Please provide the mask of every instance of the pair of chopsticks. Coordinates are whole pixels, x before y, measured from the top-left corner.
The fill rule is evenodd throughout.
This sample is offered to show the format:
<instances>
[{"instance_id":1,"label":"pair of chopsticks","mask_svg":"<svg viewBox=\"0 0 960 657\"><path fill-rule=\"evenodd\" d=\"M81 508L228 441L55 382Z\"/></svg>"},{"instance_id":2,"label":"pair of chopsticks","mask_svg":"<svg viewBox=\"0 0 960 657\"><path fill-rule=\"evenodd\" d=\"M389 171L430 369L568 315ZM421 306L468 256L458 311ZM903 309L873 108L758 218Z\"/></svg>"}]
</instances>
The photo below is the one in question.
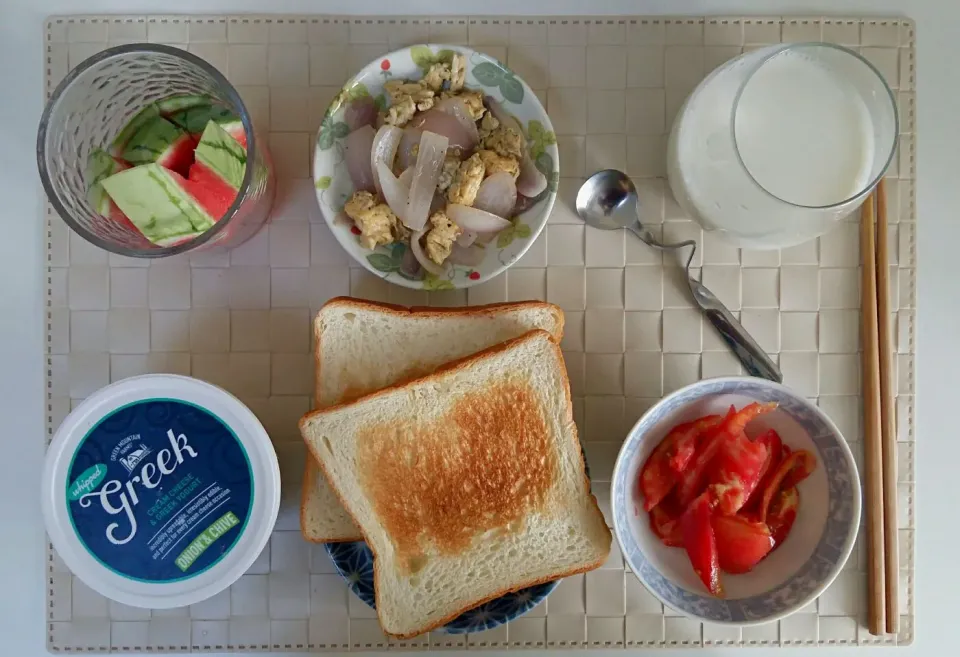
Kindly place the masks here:
<instances>
[{"instance_id":1,"label":"pair of chopsticks","mask_svg":"<svg viewBox=\"0 0 960 657\"><path fill-rule=\"evenodd\" d=\"M897 512L897 439L895 427L891 353L887 210L883 179L863 204L861 212L861 249L862 265L863 407L866 469L865 473L868 552L868 623L871 634L897 633L899 625L898 595L899 571Z\"/></svg>"}]
</instances>

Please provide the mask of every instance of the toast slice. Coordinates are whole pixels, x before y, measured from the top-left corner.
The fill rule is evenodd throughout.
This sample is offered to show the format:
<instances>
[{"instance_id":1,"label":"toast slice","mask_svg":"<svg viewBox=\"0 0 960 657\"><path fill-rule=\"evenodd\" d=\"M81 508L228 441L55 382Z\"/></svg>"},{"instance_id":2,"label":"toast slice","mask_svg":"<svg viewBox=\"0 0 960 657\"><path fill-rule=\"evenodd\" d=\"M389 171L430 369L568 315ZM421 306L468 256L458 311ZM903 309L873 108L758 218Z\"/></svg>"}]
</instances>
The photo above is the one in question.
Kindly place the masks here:
<instances>
[{"instance_id":1,"label":"toast slice","mask_svg":"<svg viewBox=\"0 0 960 657\"><path fill-rule=\"evenodd\" d=\"M426 377L376 392L349 403L310 413L300 421L301 434L375 555L374 571L377 612L384 632L401 639L421 634L494 597L532 585L599 567L608 557L612 538L590 488L573 418L567 374L559 346L546 331L537 330L444 367Z\"/></svg>"},{"instance_id":2,"label":"toast slice","mask_svg":"<svg viewBox=\"0 0 960 657\"><path fill-rule=\"evenodd\" d=\"M564 315L555 305L535 301L453 309L427 308L407 308L341 297L331 300L321 308L314 322L316 371L315 408L325 408L433 371L441 366L537 328L546 330L559 341L563 334ZM301 502L301 527L304 538L316 542L329 542L362 540L362 535L331 489L312 458L308 458L305 466Z\"/></svg>"}]
</instances>

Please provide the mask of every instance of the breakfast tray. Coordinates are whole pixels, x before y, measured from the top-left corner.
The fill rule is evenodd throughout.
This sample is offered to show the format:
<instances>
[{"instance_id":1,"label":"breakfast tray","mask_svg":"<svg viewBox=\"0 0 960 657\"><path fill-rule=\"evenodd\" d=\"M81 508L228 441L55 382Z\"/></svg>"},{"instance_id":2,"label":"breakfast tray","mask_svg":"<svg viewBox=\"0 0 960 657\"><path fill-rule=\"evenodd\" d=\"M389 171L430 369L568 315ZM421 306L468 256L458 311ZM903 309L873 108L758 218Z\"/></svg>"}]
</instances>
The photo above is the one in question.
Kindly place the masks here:
<instances>
[{"instance_id":1,"label":"breakfast tray","mask_svg":"<svg viewBox=\"0 0 960 657\"><path fill-rule=\"evenodd\" d=\"M276 445L283 478L283 502L273 539L249 572L224 593L188 608L149 611L110 602L77 580L50 547L46 577L48 647L54 651L380 651L386 649L475 649L908 644L914 635L914 409L916 296L915 123L915 38L913 22L887 18L446 17L222 16L82 16L49 18L44 28L47 95L73 66L108 46L144 40L186 48L220 68L238 88L269 142L280 181L273 222L235 251L149 261L107 255L71 233L49 205L46 209L46 301L47 441L74 404L109 382L150 371L187 374L219 384L237 395L260 417ZM684 217L664 183L666 132L682 100L705 73L745 50L782 41L832 41L856 48L881 71L898 96L901 120L900 150L888 174L891 287L895 326L899 472L901 632L878 638L865 631L865 552L860 542L834 584L812 604L779 622L741 629L697 623L663 607L625 568L616 547L603 569L565 579L541 606L503 627L468 635L432 634L400 643L382 635L373 611L349 592L321 546L308 544L299 535L298 505L304 450L295 423L309 408L312 389L311 316L330 296L347 295L411 305L455 306L544 298L564 308L568 324L563 344L580 431L598 499L609 519L609 480L621 440L634 421L663 394L704 377L741 373L738 363L691 304L677 268L624 232L586 229L572 209L575 192L585 175L606 167L624 169L638 181L646 226L669 241L698 239L695 273L730 307L784 371L785 382L817 402L836 421L862 463L859 382L858 229L855 216L823 238L780 252L739 250L725 245ZM547 226L526 255L504 275L468 291L425 292L391 286L347 259L320 215L309 170L313 138L326 106L349 75L389 50L421 42L466 44L504 61L533 88L551 114L560 153L559 198Z\"/></svg>"}]
</instances>

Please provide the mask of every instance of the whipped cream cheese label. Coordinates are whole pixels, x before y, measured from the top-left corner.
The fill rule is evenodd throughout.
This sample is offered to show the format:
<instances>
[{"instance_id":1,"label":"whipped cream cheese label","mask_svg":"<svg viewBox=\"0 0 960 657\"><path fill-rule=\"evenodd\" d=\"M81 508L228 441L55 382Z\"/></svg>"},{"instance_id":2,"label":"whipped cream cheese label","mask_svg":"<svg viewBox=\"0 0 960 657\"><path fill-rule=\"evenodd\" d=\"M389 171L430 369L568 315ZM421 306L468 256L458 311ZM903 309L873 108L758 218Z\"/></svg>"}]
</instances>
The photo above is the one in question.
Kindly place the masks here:
<instances>
[{"instance_id":1,"label":"whipped cream cheese label","mask_svg":"<svg viewBox=\"0 0 960 657\"><path fill-rule=\"evenodd\" d=\"M115 573L143 582L170 582L193 577L214 565L233 547L241 535L252 508L254 489L250 463L243 447L231 429L212 413L180 400L154 399L134 403L116 410L98 422L79 443L67 474L66 495L69 516L78 538L93 557Z\"/></svg>"}]
</instances>

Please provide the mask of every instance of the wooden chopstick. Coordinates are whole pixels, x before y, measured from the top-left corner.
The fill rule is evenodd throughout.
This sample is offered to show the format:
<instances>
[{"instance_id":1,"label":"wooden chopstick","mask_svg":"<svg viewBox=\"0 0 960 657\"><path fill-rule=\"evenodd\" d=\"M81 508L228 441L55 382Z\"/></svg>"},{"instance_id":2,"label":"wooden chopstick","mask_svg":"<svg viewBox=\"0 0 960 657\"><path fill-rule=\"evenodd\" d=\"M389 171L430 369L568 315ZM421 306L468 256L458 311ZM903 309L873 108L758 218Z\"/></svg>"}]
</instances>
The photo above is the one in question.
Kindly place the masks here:
<instances>
[{"instance_id":1,"label":"wooden chopstick","mask_svg":"<svg viewBox=\"0 0 960 657\"><path fill-rule=\"evenodd\" d=\"M897 438L894 414L894 393L893 389L891 323L889 303L889 278L886 193L884 182L882 178L875 192L877 199L877 233L876 244L878 335L879 341L880 405L881 425L883 508L885 591L885 627L887 633L897 633L899 625L898 597L899 589L899 563L897 495Z\"/></svg>"},{"instance_id":2,"label":"wooden chopstick","mask_svg":"<svg viewBox=\"0 0 960 657\"><path fill-rule=\"evenodd\" d=\"M863 204L861 212L862 300L861 316L862 330L863 422L865 457L865 504L867 531L868 625L871 634L878 635L884 632L885 597L884 574L883 494L882 465L880 367L877 301L876 254L874 213L875 209L874 198L872 193Z\"/></svg>"}]
</instances>

